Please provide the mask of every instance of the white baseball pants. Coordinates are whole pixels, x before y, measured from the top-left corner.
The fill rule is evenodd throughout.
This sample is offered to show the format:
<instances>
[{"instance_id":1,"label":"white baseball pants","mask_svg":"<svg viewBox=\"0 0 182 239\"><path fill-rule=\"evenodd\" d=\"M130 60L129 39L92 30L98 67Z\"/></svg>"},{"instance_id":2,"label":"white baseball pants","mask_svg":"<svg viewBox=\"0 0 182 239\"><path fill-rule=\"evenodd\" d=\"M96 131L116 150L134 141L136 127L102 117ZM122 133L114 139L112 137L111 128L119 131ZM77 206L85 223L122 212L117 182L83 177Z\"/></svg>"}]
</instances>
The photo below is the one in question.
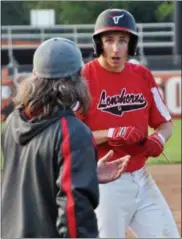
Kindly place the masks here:
<instances>
[{"instance_id":1,"label":"white baseball pants","mask_svg":"<svg viewBox=\"0 0 182 239\"><path fill-rule=\"evenodd\" d=\"M96 210L96 214L98 219L99 235L100 238L125 238L126 229L129 227L139 238L181 238L171 212L165 200L157 186L145 167L132 173L125 173L116 181L106 184L100 184L100 204Z\"/></svg>"}]
</instances>

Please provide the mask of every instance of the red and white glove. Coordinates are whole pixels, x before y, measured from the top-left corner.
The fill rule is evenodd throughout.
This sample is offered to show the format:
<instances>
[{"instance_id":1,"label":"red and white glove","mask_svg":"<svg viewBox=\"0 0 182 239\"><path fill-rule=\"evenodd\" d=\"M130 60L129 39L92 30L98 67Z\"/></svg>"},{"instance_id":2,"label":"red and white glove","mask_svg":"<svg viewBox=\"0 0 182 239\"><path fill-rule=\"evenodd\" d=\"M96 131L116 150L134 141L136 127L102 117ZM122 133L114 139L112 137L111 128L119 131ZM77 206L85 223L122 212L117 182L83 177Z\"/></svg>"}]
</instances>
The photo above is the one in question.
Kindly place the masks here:
<instances>
[{"instance_id":1,"label":"red and white glove","mask_svg":"<svg viewBox=\"0 0 182 239\"><path fill-rule=\"evenodd\" d=\"M142 151L142 155L145 155L147 157L157 157L162 153L164 149L165 139L160 133L156 132L154 133L148 137L146 141L142 147L144 148L143 153Z\"/></svg>"},{"instance_id":2,"label":"red and white glove","mask_svg":"<svg viewBox=\"0 0 182 239\"><path fill-rule=\"evenodd\" d=\"M142 132L136 128L132 126L127 126L129 127L124 127L110 128L108 131L108 136L107 134L108 139L108 143L113 146L119 146L123 145L136 144L138 142L142 141L144 138L144 136Z\"/></svg>"}]
</instances>

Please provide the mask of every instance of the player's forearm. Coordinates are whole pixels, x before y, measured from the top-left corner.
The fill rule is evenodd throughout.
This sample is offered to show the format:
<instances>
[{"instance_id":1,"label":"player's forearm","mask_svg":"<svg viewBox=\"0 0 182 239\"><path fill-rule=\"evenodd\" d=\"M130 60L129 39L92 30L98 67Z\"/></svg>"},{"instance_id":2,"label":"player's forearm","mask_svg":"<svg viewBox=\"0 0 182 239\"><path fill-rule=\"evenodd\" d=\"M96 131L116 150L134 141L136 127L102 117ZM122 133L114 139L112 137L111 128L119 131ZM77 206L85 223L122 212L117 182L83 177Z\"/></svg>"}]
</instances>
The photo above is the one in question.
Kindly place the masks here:
<instances>
[{"instance_id":1,"label":"player's forearm","mask_svg":"<svg viewBox=\"0 0 182 239\"><path fill-rule=\"evenodd\" d=\"M107 136L108 134L108 130L101 130L97 131L92 131L95 141L97 145L102 143L107 142L108 138Z\"/></svg>"},{"instance_id":2,"label":"player's forearm","mask_svg":"<svg viewBox=\"0 0 182 239\"><path fill-rule=\"evenodd\" d=\"M159 126L156 130L161 136L162 134L162 136L165 140L166 143L168 140L172 135L173 126L171 122L166 122L168 123L164 123Z\"/></svg>"}]
</instances>

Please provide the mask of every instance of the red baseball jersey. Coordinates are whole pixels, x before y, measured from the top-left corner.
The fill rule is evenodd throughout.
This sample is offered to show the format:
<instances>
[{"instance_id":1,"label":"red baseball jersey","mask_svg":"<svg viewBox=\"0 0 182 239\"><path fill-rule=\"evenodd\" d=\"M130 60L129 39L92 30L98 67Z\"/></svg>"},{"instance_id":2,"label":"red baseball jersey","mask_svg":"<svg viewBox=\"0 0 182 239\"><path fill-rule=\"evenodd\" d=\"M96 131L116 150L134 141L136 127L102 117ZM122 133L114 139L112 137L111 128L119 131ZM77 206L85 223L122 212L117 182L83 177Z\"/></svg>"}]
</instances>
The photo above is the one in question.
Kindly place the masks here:
<instances>
[{"instance_id":1,"label":"red baseball jersey","mask_svg":"<svg viewBox=\"0 0 182 239\"><path fill-rule=\"evenodd\" d=\"M100 65L97 59L87 63L84 69L84 76L88 84L92 98L92 102L88 113L83 121L89 126L92 131L101 130L122 126L134 126L141 130L147 137L148 134L148 126L149 126L155 129L161 124L171 120L171 117L160 95L154 79L150 71L146 67L127 62L122 72L117 73L108 71ZM126 171L131 172L139 169L145 165L146 158L138 155L142 150L142 146L132 145L127 146L122 146L111 148L115 151L112 160L116 159L127 154L132 155ZM98 156L100 158L110 150L111 146L106 142L97 146Z\"/></svg>"}]
</instances>

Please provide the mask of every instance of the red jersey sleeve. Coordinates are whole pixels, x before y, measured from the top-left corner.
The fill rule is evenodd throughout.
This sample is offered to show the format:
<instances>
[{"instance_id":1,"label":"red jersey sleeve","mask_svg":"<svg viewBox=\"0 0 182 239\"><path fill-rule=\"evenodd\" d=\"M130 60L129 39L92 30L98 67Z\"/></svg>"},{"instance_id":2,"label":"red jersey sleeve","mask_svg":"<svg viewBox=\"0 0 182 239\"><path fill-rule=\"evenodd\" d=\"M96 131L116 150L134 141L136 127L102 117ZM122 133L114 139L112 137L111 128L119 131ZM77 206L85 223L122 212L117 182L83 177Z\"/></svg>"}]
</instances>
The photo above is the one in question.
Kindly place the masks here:
<instances>
[{"instance_id":1,"label":"red jersey sleeve","mask_svg":"<svg viewBox=\"0 0 182 239\"><path fill-rule=\"evenodd\" d=\"M151 98L151 105L149 111L149 125L150 127L155 129L161 124L166 122L171 121L171 117L169 112L162 98L157 85L153 76L151 72L147 69L146 73L149 83Z\"/></svg>"}]
</instances>

